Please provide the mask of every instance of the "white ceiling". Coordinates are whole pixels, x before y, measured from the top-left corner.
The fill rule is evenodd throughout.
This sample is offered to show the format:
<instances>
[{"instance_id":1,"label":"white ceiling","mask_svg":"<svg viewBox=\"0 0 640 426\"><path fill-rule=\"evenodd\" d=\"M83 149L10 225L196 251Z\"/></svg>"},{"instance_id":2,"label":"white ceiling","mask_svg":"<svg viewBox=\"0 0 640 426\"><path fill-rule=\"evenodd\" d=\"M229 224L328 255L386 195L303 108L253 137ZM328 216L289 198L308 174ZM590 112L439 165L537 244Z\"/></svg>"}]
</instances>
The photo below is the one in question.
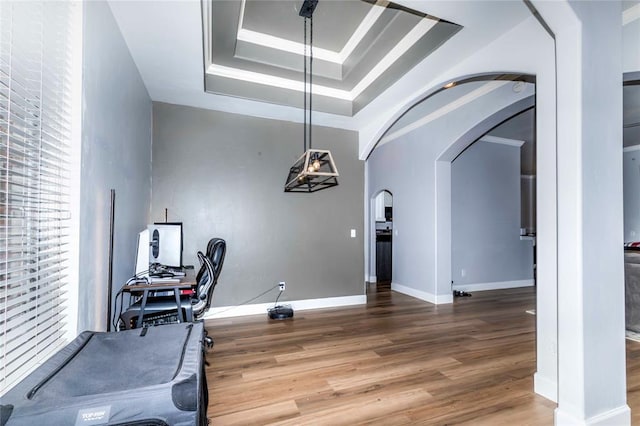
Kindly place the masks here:
<instances>
[{"instance_id":1,"label":"white ceiling","mask_svg":"<svg viewBox=\"0 0 640 426\"><path fill-rule=\"evenodd\" d=\"M313 110L352 116L417 64L439 48L463 27L384 0L374 2L347 0L318 1L313 17ZM302 0L249 0L227 1L203 0L205 87L206 92L257 100L284 105L303 106L304 90L305 19L299 16ZM311 38L311 21L307 23L309 45Z\"/></svg>"},{"instance_id":2,"label":"white ceiling","mask_svg":"<svg viewBox=\"0 0 640 426\"><path fill-rule=\"evenodd\" d=\"M295 31L302 31L302 18L297 17L296 5L301 2L289 0L245 2L238 0L210 0L148 1L110 0L109 4L123 36L152 100L261 117L301 122L304 116L295 102L277 102L259 93L254 96L243 96L242 88L236 93L208 93L205 88L207 55L203 40L203 9L208 4L246 6L242 27L250 32L270 34L281 39L294 39ZM463 0L397 0L402 5L430 16L460 25L462 29L436 49L437 55L422 54L417 65L415 59L397 62L408 68L395 72L392 81L382 85L382 97L379 90L369 95L351 114L333 110L331 105L314 113L314 124L357 130L364 128L375 116L375 109L367 104L376 97L385 100L406 97L413 88L402 82L404 73L413 67L412 73L425 71L437 75L467 57L530 16L530 12L523 1ZM361 0L349 0L340 8L335 0L320 0L316 13L317 46L334 52L346 44L373 6ZM245 43L242 56L256 55L248 70L281 67L280 73L290 78L300 71L278 63L260 64L258 58L269 59L273 49L264 45L261 54L259 45ZM630 90L628 85L625 89L625 123L640 122L640 94L637 88ZM640 1L624 2L623 7L636 23L638 18L627 11L640 9ZM403 32L389 25L385 27L389 37L402 37ZM233 41L237 42L239 21L234 21ZM254 92L269 91L267 86L250 86ZM332 15L338 24L327 33L326 28L330 25ZM293 17L283 18L285 11L292 8ZM247 57L226 59L247 63ZM423 18L414 16L409 18L419 22Z\"/></svg>"},{"instance_id":3,"label":"white ceiling","mask_svg":"<svg viewBox=\"0 0 640 426\"><path fill-rule=\"evenodd\" d=\"M192 0L152 2L142 1L112 0L110 6L152 100L263 117L293 121L302 121L303 117L300 108L237 97L205 92L205 76L203 58L203 23L201 2ZM444 69L478 49L531 15L523 2L477 1L469 0L445 1L402 1L403 6L409 5L413 9L459 24L465 28L453 36L456 40L456 48L433 60L429 57L420 64L435 69ZM314 113L314 123L324 125L357 130L369 119L365 107L353 116L319 112ZM222 0L215 3L235 3L240 4L240 0ZM320 0L317 12L324 3L333 0ZM362 0L347 0L361 4ZM438 51L447 47L446 43ZM497 21L494 16L501 16Z\"/></svg>"}]
</instances>

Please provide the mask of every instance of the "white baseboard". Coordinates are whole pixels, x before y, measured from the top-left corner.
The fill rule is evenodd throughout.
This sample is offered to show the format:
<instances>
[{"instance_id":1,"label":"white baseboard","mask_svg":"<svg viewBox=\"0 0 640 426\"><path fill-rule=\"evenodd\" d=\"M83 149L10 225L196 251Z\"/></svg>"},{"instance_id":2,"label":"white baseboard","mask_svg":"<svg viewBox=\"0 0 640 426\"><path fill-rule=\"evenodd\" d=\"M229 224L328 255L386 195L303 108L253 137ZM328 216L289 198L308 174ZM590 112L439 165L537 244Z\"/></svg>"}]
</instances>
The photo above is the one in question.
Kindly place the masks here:
<instances>
[{"instance_id":1,"label":"white baseboard","mask_svg":"<svg viewBox=\"0 0 640 426\"><path fill-rule=\"evenodd\" d=\"M445 304L453 302L453 296L451 293L443 295L436 295L409 287L397 283L391 282L391 290L411 296L430 303L437 304Z\"/></svg>"},{"instance_id":2,"label":"white baseboard","mask_svg":"<svg viewBox=\"0 0 640 426\"><path fill-rule=\"evenodd\" d=\"M581 426L625 426L631 424L630 408L626 404L624 405L600 414L587 419L583 419L575 417L569 413L563 411L561 407L556 408L554 412L555 422L556 425Z\"/></svg>"},{"instance_id":3,"label":"white baseboard","mask_svg":"<svg viewBox=\"0 0 640 426\"><path fill-rule=\"evenodd\" d=\"M372 275L372 276L369 277L368 282L375 283L373 282L377 282L377 276Z\"/></svg>"},{"instance_id":4,"label":"white baseboard","mask_svg":"<svg viewBox=\"0 0 640 426\"><path fill-rule=\"evenodd\" d=\"M330 308L355 305L367 304L367 299L366 295L355 295L353 296L334 297L317 299L310 299L287 302L283 302L291 304L294 309L301 310L313 309Z\"/></svg>"},{"instance_id":5,"label":"white baseboard","mask_svg":"<svg viewBox=\"0 0 640 426\"><path fill-rule=\"evenodd\" d=\"M435 298L436 299L435 304L449 304L453 303L453 295L454 294L450 293L449 294L441 295L436 295Z\"/></svg>"},{"instance_id":6,"label":"white baseboard","mask_svg":"<svg viewBox=\"0 0 640 426\"><path fill-rule=\"evenodd\" d=\"M543 376L536 372L534 375L534 392L554 402L557 402L557 383Z\"/></svg>"},{"instance_id":7,"label":"white baseboard","mask_svg":"<svg viewBox=\"0 0 640 426\"><path fill-rule=\"evenodd\" d=\"M267 312L267 309L274 306L273 302L268 303L246 305L230 306L210 308L208 312L202 317L206 319L223 318L263 314Z\"/></svg>"},{"instance_id":8,"label":"white baseboard","mask_svg":"<svg viewBox=\"0 0 640 426\"><path fill-rule=\"evenodd\" d=\"M355 295L353 296L333 297L317 299L309 299L293 301L280 301L279 304L291 305L294 310L301 310L329 308L345 306L366 304L367 300L366 295ZM234 317L252 315L266 314L267 310L275 305L271 302L268 303L233 306L210 308L203 318L208 319Z\"/></svg>"},{"instance_id":9,"label":"white baseboard","mask_svg":"<svg viewBox=\"0 0 640 426\"><path fill-rule=\"evenodd\" d=\"M474 291L481 291L503 289L525 287L529 287L534 285L534 279L528 279L526 280L503 281L499 282L473 283L467 284L456 284L452 285L452 290L465 291L469 292Z\"/></svg>"}]
</instances>

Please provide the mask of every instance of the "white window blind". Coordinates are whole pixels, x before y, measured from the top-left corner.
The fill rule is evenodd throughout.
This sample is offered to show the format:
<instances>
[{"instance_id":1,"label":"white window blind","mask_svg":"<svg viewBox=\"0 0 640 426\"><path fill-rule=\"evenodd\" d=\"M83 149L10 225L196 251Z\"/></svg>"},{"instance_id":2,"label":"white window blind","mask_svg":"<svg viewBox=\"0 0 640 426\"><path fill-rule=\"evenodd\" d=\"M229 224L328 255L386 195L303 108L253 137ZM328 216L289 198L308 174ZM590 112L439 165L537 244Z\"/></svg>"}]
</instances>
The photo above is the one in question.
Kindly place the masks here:
<instances>
[{"instance_id":1,"label":"white window blind","mask_svg":"<svg viewBox=\"0 0 640 426\"><path fill-rule=\"evenodd\" d=\"M75 2L34 2L0 1L0 394L52 353L65 341L65 323L76 320L66 317L65 299L69 286L68 275L70 231L70 151L72 124L72 73L71 65L73 25L77 25L74 13Z\"/></svg>"}]
</instances>

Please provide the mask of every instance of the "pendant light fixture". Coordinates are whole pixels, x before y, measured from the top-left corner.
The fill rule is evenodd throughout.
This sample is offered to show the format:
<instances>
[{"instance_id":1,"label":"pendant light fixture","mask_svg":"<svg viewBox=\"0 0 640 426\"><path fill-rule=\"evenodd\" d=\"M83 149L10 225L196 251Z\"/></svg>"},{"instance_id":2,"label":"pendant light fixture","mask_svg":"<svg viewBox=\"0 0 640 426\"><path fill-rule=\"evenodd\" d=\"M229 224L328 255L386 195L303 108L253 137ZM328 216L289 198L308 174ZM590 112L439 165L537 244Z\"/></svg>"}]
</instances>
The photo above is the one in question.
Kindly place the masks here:
<instances>
[{"instance_id":1,"label":"pendant light fixture","mask_svg":"<svg viewBox=\"0 0 640 426\"><path fill-rule=\"evenodd\" d=\"M285 192L313 192L338 185L338 172L329 150L312 149L312 87L313 65L313 14L319 0L305 0L299 12L300 17L304 17L304 139L304 153L290 168L284 189ZM307 56L307 21L310 21L310 32L309 55ZM307 61L309 65L309 82L307 86Z\"/></svg>"}]
</instances>

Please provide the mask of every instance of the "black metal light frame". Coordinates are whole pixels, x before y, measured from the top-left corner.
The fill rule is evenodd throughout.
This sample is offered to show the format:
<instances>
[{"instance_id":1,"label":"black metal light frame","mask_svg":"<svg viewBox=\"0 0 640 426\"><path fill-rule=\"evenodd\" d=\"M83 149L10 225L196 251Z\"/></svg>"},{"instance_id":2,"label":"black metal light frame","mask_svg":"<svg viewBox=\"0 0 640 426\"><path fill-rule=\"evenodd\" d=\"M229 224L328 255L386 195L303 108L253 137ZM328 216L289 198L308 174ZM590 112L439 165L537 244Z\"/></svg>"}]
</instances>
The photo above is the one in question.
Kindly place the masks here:
<instances>
[{"instance_id":1,"label":"black metal light frame","mask_svg":"<svg viewBox=\"0 0 640 426\"><path fill-rule=\"evenodd\" d=\"M313 192L339 185L337 178L339 174L329 150L312 149L312 87L313 65L313 16L318 0L305 0L299 12L300 17L304 17L304 115L304 153L294 164L289 171L284 189L285 192ZM310 53L307 59L307 20L310 20ZM309 60L309 90L307 93L307 60ZM307 138L309 142L309 147L307 150ZM307 109L307 97L309 106ZM307 115L309 124L307 126Z\"/></svg>"}]
</instances>

